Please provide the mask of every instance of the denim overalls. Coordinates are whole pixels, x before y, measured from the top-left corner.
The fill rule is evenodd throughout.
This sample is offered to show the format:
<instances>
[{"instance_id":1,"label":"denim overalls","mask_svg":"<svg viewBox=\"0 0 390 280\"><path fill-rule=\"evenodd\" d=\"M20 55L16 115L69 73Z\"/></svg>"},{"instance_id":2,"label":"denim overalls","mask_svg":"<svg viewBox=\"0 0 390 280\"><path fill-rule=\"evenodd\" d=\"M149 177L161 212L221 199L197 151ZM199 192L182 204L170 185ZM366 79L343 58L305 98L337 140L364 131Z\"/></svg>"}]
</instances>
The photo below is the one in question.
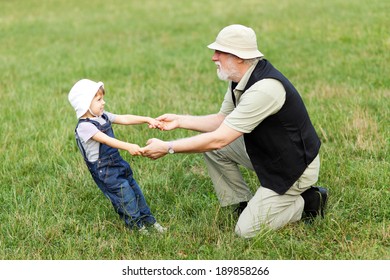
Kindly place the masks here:
<instances>
[{"instance_id":1,"label":"denim overalls","mask_svg":"<svg viewBox=\"0 0 390 280\"><path fill-rule=\"evenodd\" d=\"M120 155L118 149L100 143L99 154L99 159L94 162L89 162L84 149L77 133L77 127L82 122L89 122L93 124L102 132L113 138L115 137L109 119L105 113L101 117L105 119L106 123L102 125L99 122L88 119L80 119L75 130L76 141L91 174L94 180L100 189L111 202L115 210L130 228L136 226L140 228L145 224L153 224L157 221L152 214L146 202L143 194L135 179L132 177L133 173L129 165Z\"/></svg>"}]
</instances>

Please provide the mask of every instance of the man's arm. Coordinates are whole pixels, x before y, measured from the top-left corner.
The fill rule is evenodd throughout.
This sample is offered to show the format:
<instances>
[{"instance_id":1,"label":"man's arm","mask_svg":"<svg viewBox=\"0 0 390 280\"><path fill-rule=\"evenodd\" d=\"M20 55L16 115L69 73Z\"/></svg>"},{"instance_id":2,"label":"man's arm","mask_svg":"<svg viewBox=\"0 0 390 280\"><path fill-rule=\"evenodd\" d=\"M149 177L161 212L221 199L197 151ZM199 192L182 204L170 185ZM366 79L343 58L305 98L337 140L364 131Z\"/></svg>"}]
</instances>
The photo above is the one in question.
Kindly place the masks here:
<instances>
[{"instance_id":1,"label":"man's arm","mask_svg":"<svg viewBox=\"0 0 390 280\"><path fill-rule=\"evenodd\" d=\"M155 138L148 140L147 144L148 145L141 149L142 155L148 157L152 159L157 159L167 154L169 147L173 148L175 153L198 153L207 151L220 149L229 144L235 140L244 133L237 131L222 123L217 129L211 132L203 133L192 137L180 139L174 141L168 142L163 141Z\"/></svg>"},{"instance_id":2,"label":"man's arm","mask_svg":"<svg viewBox=\"0 0 390 280\"><path fill-rule=\"evenodd\" d=\"M219 113L217 114L208 115L202 116L180 115L172 114L165 114L157 118L157 120L162 122L162 130L170 130L178 128L186 129L201 132L210 132L216 130L221 124L225 118L225 115Z\"/></svg>"}]
</instances>

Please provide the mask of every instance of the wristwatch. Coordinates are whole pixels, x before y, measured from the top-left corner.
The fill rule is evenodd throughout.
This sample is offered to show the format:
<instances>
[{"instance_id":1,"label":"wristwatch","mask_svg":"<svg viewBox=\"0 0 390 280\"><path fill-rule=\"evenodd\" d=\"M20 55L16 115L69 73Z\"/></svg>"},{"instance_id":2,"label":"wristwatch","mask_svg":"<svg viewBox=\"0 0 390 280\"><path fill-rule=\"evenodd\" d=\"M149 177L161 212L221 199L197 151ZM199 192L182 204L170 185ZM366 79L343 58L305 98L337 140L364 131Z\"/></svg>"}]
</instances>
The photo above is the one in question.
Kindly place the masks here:
<instances>
[{"instance_id":1,"label":"wristwatch","mask_svg":"<svg viewBox=\"0 0 390 280\"><path fill-rule=\"evenodd\" d=\"M173 148L173 146L172 142L169 142L168 145L168 153L170 154L174 154L175 152Z\"/></svg>"}]
</instances>

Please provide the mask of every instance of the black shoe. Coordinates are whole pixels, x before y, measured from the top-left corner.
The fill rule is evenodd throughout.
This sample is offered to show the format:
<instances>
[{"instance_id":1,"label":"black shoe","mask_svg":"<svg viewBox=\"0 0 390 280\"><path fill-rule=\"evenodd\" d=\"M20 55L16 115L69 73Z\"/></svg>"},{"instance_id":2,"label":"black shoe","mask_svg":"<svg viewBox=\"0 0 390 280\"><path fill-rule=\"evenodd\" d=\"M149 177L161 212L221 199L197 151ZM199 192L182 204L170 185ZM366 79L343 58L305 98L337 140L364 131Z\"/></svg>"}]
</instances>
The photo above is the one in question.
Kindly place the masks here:
<instances>
[{"instance_id":1,"label":"black shoe","mask_svg":"<svg viewBox=\"0 0 390 280\"><path fill-rule=\"evenodd\" d=\"M305 202L303 220L310 222L312 222L319 214L323 219L324 217L324 211L326 206L328 194L328 190L326 188L313 186L314 187L312 187L301 194Z\"/></svg>"},{"instance_id":2,"label":"black shoe","mask_svg":"<svg viewBox=\"0 0 390 280\"><path fill-rule=\"evenodd\" d=\"M240 202L237 207L236 209L235 207L234 213L238 215L239 217L241 214L247 206L248 202L244 201L245 202Z\"/></svg>"}]
</instances>

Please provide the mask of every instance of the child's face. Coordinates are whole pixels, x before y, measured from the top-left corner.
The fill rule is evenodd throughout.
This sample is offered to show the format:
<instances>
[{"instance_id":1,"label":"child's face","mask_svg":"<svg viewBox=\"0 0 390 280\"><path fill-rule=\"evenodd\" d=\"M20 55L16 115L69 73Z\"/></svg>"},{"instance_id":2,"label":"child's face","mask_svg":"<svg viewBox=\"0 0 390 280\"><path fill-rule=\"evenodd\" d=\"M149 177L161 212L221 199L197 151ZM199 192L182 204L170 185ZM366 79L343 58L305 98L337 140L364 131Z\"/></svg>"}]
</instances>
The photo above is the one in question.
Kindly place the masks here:
<instances>
[{"instance_id":1,"label":"child's face","mask_svg":"<svg viewBox=\"0 0 390 280\"><path fill-rule=\"evenodd\" d=\"M104 97L103 91L99 89L99 90L96 94L91 103L90 109L94 115L99 116L100 116L103 114L104 110L104 106L105 102L103 97Z\"/></svg>"}]
</instances>

